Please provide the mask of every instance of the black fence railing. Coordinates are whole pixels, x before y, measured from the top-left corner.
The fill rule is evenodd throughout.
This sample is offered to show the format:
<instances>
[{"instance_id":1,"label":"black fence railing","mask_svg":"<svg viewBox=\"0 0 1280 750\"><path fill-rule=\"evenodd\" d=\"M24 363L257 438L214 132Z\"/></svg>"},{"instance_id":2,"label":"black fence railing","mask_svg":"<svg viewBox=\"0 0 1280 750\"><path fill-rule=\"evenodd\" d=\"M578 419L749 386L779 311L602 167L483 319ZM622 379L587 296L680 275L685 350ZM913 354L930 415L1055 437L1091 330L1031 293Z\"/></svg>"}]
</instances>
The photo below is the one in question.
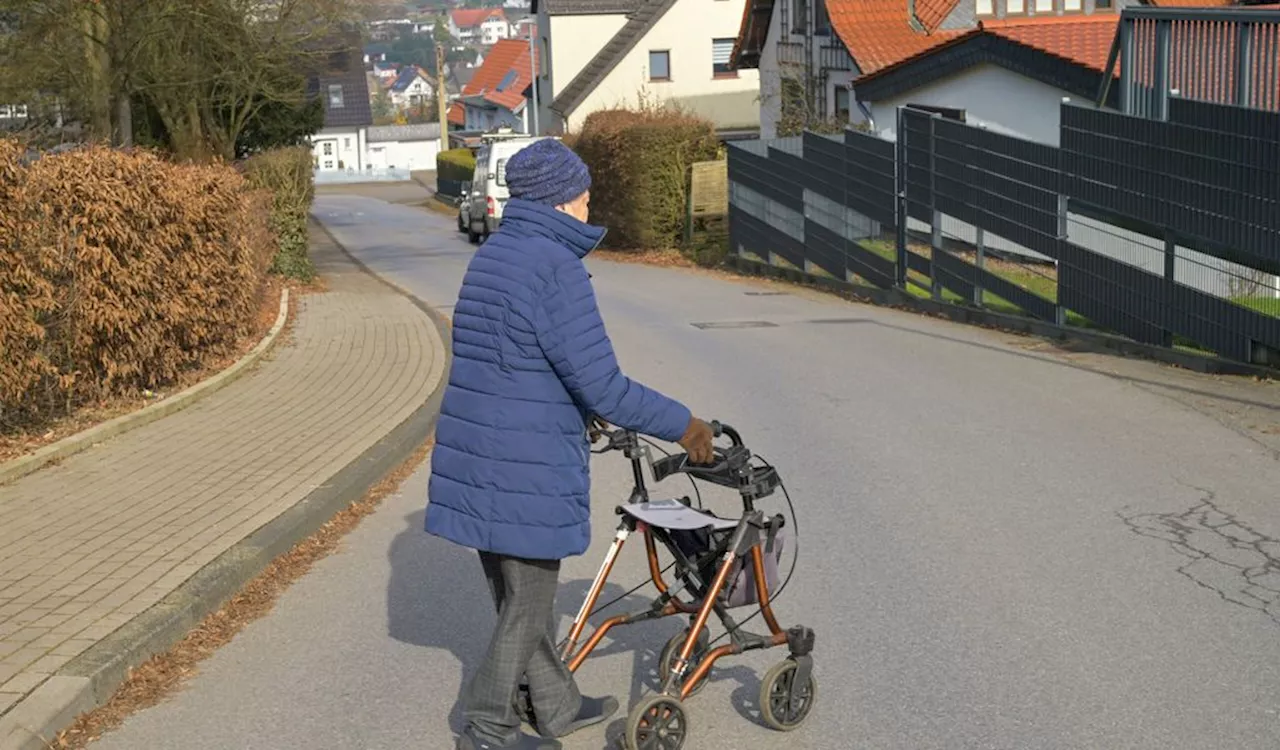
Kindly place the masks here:
<instances>
[{"instance_id":1,"label":"black fence railing","mask_svg":"<svg viewBox=\"0 0 1280 750\"><path fill-rule=\"evenodd\" d=\"M1240 362L1280 366L1280 141L1280 114L1187 100L1174 100L1166 122L1062 104L1060 147L1005 136L910 107L900 109L896 142L850 130L837 137L806 132L802 137L730 144L730 243L735 253L851 283L898 289L922 297L1033 317L1054 325L1093 328L1147 344L1196 350Z\"/></svg>"}]
</instances>

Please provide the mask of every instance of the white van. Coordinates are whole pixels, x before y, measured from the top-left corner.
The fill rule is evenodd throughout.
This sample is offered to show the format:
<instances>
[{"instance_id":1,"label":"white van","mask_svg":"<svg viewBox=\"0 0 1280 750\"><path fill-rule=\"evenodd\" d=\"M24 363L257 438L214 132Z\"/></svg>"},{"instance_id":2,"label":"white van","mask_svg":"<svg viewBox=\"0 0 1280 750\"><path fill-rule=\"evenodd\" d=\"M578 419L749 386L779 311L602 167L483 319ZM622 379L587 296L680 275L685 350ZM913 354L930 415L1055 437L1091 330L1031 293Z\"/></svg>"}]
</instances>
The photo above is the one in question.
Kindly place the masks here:
<instances>
[{"instance_id":1,"label":"white van","mask_svg":"<svg viewBox=\"0 0 1280 750\"><path fill-rule=\"evenodd\" d=\"M471 186L467 233L472 244L479 242L498 229L509 193L505 182L505 166L509 158L522 149L536 141L554 137L550 136L531 136L502 131L484 136L476 154L476 165Z\"/></svg>"}]
</instances>

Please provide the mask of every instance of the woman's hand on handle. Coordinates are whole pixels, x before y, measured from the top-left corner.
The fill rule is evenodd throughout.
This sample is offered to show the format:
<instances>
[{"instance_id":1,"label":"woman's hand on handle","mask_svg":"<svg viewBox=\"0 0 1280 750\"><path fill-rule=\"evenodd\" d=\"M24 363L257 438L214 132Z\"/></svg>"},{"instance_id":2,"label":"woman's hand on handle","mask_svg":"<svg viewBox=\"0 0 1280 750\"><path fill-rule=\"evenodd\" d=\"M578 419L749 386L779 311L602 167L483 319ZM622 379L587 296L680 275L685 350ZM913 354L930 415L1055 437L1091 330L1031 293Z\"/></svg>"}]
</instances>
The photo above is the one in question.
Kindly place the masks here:
<instances>
[{"instance_id":1,"label":"woman's hand on handle","mask_svg":"<svg viewBox=\"0 0 1280 750\"><path fill-rule=\"evenodd\" d=\"M714 434L710 424L696 417L692 417L679 444L688 454L690 462L696 464L711 464L714 460L713 442Z\"/></svg>"}]
</instances>

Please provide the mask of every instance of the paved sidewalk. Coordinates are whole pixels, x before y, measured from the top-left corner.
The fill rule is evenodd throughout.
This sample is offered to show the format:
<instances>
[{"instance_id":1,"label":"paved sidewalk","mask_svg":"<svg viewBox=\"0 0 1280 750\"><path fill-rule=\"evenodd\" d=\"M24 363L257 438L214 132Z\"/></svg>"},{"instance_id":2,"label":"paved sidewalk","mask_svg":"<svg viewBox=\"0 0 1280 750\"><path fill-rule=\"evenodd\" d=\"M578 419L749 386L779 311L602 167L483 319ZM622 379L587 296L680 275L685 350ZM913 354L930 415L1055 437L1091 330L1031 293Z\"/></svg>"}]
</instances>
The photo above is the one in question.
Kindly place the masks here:
<instances>
[{"instance_id":1,"label":"paved sidewalk","mask_svg":"<svg viewBox=\"0 0 1280 750\"><path fill-rule=\"evenodd\" d=\"M315 258L328 287L321 293L293 296L297 311L294 327L256 371L182 411L118 437L0 489L0 724L35 690L88 649L166 597L210 562L297 504L424 406L442 379L445 363L444 345L433 320L412 301L357 268L323 233L315 233Z\"/></svg>"}]
</instances>

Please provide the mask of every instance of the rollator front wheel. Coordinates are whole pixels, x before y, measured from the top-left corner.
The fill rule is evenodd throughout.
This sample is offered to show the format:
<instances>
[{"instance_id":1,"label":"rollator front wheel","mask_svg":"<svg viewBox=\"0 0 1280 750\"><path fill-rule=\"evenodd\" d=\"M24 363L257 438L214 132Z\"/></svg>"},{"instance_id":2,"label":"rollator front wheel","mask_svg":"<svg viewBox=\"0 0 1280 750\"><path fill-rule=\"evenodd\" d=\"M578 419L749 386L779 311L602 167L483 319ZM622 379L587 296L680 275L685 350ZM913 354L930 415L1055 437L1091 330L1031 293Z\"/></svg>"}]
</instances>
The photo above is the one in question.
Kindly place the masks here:
<instances>
[{"instance_id":1,"label":"rollator front wheel","mask_svg":"<svg viewBox=\"0 0 1280 750\"><path fill-rule=\"evenodd\" d=\"M635 707L628 718L625 739L629 750L681 750L688 736L689 728L687 715L683 706L678 700L664 695L657 695L649 698Z\"/></svg>"},{"instance_id":2,"label":"rollator front wheel","mask_svg":"<svg viewBox=\"0 0 1280 750\"><path fill-rule=\"evenodd\" d=\"M659 680L665 680L674 660L679 653L687 638L689 630L687 628L672 637L663 648L659 661ZM709 631L705 626L699 635L685 675L690 675L706 655L710 645ZM706 675L691 688L689 695L693 695L700 691L708 683L708 678Z\"/></svg>"},{"instance_id":3,"label":"rollator front wheel","mask_svg":"<svg viewBox=\"0 0 1280 750\"><path fill-rule=\"evenodd\" d=\"M762 679L759 700L762 718L769 727L779 731L790 731L801 725L810 713L817 695L817 679L811 672L803 685L797 684L797 661L789 658L772 667Z\"/></svg>"}]
</instances>

